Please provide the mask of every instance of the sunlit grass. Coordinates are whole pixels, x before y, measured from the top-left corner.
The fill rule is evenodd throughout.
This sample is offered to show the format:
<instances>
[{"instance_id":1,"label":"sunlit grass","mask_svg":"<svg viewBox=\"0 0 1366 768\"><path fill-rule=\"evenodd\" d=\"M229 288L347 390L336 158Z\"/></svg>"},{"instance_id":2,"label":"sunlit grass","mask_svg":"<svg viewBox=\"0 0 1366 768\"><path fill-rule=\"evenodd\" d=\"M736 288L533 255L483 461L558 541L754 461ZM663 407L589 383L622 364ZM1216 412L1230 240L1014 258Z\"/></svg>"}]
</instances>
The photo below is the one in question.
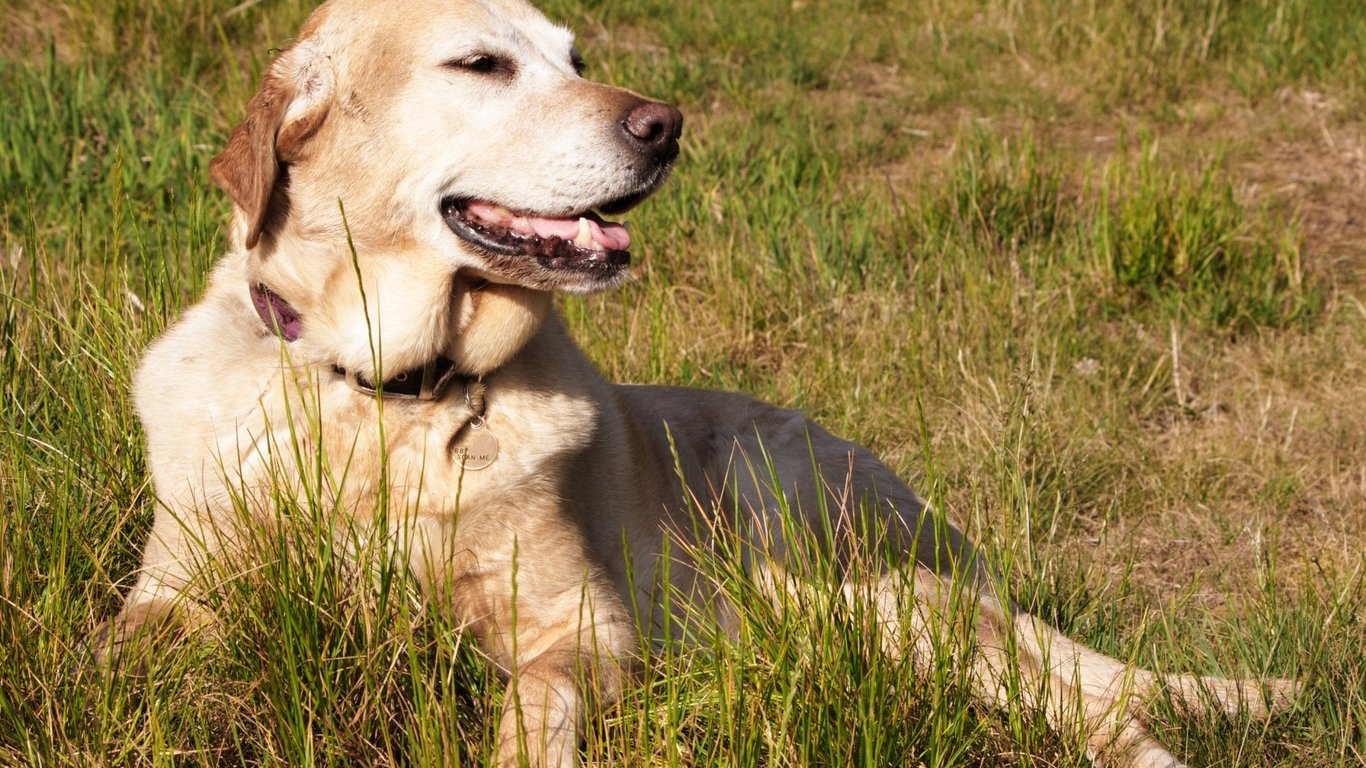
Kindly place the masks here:
<instances>
[{"instance_id":1,"label":"sunlit grass","mask_svg":"<svg viewBox=\"0 0 1366 768\"><path fill-rule=\"evenodd\" d=\"M1206 721L1160 707L1155 730L1193 765L1350 766L1366 753L1366 586L1363 582L1366 320L1353 252L1314 241L1295 177L1254 188L1243 172L1286 141L1317 148L1324 163L1342 162L1344 147L1313 144L1327 131L1344 143L1362 114L1366 9L1330 0L1110 3L1069 0L892 2L556 3L548 10L578 31L591 75L680 103L687 117L683 154L669 187L632 215L639 281L610 295L561 303L576 336L612 379L739 389L805 411L837 432L871 445L1003 563L1018 601L1085 642L1150 667L1207 674L1305 676L1309 686L1299 709L1266 725L1238 718ZM407 576L381 561L349 565L317 526L262 531L259 563L224 563L233 577L212 597L221 625L206 642L166 642L145 669L97 670L77 663L87 633L113 613L137 563L154 507L128 388L142 348L196 298L222 243L227 204L205 173L274 49L287 43L310 6L301 2L20 3L0 41L0 750L2 765L424 765L480 762L490 750L502 686L465 634L424 610ZM589 729L585 754L604 765L1079 765L1080 748L1025 709L972 705L950 647L926 670L879 654L863 617L819 602L779 615L722 567L727 589L748 608L740 642L654 649L642 678ZM1318 94L1330 111L1305 118L1286 106L1285 92ZM281 510L309 520L307 503Z\"/></svg>"}]
</instances>

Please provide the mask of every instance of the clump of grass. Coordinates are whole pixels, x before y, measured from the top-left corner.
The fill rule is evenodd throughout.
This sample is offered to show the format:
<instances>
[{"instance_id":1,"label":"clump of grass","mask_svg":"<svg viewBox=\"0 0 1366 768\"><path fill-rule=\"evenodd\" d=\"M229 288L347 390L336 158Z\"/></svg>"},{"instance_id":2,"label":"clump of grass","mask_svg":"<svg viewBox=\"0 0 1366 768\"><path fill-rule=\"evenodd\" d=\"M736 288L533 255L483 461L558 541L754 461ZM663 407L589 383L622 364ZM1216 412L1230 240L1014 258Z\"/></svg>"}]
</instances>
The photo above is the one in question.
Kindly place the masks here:
<instances>
[{"instance_id":1,"label":"clump of grass","mask_svg":"<svg viewBox=\"0 0 1366 768\"><path fill-rule=\"evenodd\" d=\"M1216 46L1234 66L1238 85L1249 90L1268 90L1268 85L1310 80L1337 79L1344 86L1360 92L1362 85L1360 74L1366 65L1366 20L1356 14L1343 14L1344 7L1333 0L1257 0L1229 4Z\"/></svg>"},{"instance_id":2,"label":"clump of grass","mask_svg":"<svg viewBox=\"0 0 1366 768\"><path fill-rule=\"evenodd\" d=\"M959 138L955 148L952 164L938 196L920 214L916 227L922 240L931 245L968 244L994 252L1016 253L1034 246L1052 244L1074 211L1075 204L1064 196L1062 176L1056 164L1045 158L1037 143L1027 136L1014 140L1005 140L981 130L974 130Z\"/></svg>"},{"instance_id":3,"label":"clump of grass","mask_svg":"<svg viewBox=\"0 0 1366 768\"><path fill-rule=\"evenodd\" d=\"M1221 174L1218 160L1207 162L1194 175L1163 167L1158 161L1156 144L1145 146L1136 164L1116 159L1105 167L1091 229L1091 245L1095 259L1109 271L1116 293L1127 310L1145 302L1193 316L1222 331L1241 332L1261 326L1284 327L1312 316L1322 300L1319 293L1306 277L1301 260L1296 227L1262 216L1249 216L1231 183Z\"/></svg>"},{"instance_id":4,"label":"clump of grass","mask_svg":"<svg viewBox=\"0 0 1366 768\"><path fill-rule=\"evenodd\" d=\"M921 208L911 224L921 248L935 253L958 252L990 269L1004 260L1030 268L1030 278L1044 285L1074 279L1103 289L1088 298L1098 314L1157 312L1163 316L1186 315L1221 333L1244 333L1259 327L1282 328L1314 317L1323 296L1302 265L1297 227L1263 211L1248 211L1217 158L1200 162L1194 171L1161 162L1155 143L1144 144L1136 162L1126 159L1122 151L1102 168L1098 182L1067 178L1059 163L1027 136L1015 140L972 129L958 139L944 180L933 185L929 203Z\"/></svg>"},{"instance_id":5,"label":"clump of grass","mask_svg":"<svg viewBox=\"0 0 1366 768\"><path fill-rule=\"evenodd\" d=\"M241 691L237 716L220 724L217 740L229 742L263 762L269 757L287 764L456 765L481 753L491 722L485 702L496 702L497 683L493 671L473 648L471 639L440 610L426 610L404 563L387 551L394 543L385 532L332 523L314 500L299 502L279 498L274 522L257 521L244 534L250 556L239 554L212 562L208 576L214 583L206 601L222 627L211 658L216 674Z\"/></svg>"}]
</instances>

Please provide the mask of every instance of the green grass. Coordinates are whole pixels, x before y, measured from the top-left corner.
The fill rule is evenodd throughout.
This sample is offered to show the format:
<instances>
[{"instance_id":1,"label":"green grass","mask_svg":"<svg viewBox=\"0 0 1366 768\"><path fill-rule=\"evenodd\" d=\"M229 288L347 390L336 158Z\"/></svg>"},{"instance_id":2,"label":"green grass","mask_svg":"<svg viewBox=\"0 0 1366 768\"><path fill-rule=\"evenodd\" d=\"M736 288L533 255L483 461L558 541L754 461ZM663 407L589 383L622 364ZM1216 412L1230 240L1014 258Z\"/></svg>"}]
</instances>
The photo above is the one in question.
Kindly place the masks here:
<instances>
[{"instance_id":1,"label":"green grass","mask_svg":"<svg viewBox=\"0 0 1366 768\"><path fill-rule=\"evenodd\" d=\"M1092 646L1166 671L1304 676L1309 687L1298 709L1265 725L1240 719L1203 721L1160 707L1154 728L1195 766L1330 766L1359 764L1366 752L1366 480L1366 411L1360 404L1366 372L1366 231L1349 216L1363 184L1346 173L1366 131L1366 8L1331 0L800 2L554 2L548 10L577 29L591 75L677 102L688 116L682 159L669 187L632 215L640 280L613 294L561 304L577 338L613 379L737 389L805 411L835 431L870 445L1006 564L1017 599ZM382 563L349 564L309 525L263 533L261 566L215 593L222 625L209 643L167 643L144 670L95 671L75 663L82 638L116 609L149 527L153 505L128 387L141 349L195 299L221 245L228 201L207 184L206 164L222 145L273 48L286 44L310 6L290 1L242 6L229 0L44 4L12 0L0 41L0 729L0 765L477 765L490 750L501 686L461 632L415 606L412 584ZM751 608L740 642L660 651L620 703L589 729L586 751L604 765L1084 765L1079 748L1025 709L971 705L949 646L926 672L884 657L869 642L868 619L819 602L789 617L768 612L731 573L726 586Z\"/></svg>"}]
</instances>

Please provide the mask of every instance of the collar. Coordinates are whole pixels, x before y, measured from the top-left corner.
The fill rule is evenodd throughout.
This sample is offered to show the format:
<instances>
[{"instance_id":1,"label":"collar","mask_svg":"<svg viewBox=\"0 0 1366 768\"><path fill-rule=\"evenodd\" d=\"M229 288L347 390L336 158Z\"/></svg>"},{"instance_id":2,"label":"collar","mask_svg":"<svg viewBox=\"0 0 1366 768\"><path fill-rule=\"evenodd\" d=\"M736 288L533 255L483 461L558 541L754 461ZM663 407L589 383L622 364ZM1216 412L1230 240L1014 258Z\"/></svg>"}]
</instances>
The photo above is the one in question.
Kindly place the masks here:
<instances>
[{"instance_id":1,"label":"collar","mask_svg":"<svg viewBox=\"0 0 1366 768\"><path fill-rule=\"evenodd\" d=\"M429 401L440 399L453 381L462 379L466 386L466 399L470 398L469 387L477 378L459 374L455 362L443 356L437 356L420 367L404 371L377 384L355 372L333 364L332 371L344 377L353 389L376 397L385 396ZM302 330L302 317L287 301L263 284L257 283L250 287L252 303L263 324L285 342L293 342L300 337Z\"/></svg>"},{"instance_id":2,"label":"collar","mask_svg":"<svg viewBox=\"0 0 1366 768\"><path fill-rule=\"evenodd\" d=\"M458 376L454 362L442 356L438 356L421 367L402 372L378 385L354 371L348 371L339 366L333 365L333 371L345 377L347 382L353 389L373 396L398 397L427 401L440 399L453 379L459 378L464 379L467 385L474 378Z\"/></svg>"}]
</instances>

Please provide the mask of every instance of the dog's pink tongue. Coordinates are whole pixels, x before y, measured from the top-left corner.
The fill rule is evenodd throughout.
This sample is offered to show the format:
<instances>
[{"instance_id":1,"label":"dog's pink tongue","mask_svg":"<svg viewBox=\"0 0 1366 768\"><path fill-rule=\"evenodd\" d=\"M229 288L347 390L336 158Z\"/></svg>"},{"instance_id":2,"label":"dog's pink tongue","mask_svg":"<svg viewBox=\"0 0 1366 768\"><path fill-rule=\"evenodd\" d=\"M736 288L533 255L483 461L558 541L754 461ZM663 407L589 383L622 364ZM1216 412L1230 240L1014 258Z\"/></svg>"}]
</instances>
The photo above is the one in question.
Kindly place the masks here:
<instances>
[{"instance_id":1,"label":"dog's pink tongue","mask_svg":"<svg viewBox=\"0 0 1366 768\"><path fill-rule=\"evenodd\" d=\"M509 229L522 234L533 234L543 238L555 237L574 242L581 247L592 248L594 243L603 250L627 250L632 242L626 226L613 222L609 222L590 212L581 217L556 217L530 216L515 213L503 207L481 201L471 201L466 208L468 214L484 222Z\"/></svg>"}]
</instances>

